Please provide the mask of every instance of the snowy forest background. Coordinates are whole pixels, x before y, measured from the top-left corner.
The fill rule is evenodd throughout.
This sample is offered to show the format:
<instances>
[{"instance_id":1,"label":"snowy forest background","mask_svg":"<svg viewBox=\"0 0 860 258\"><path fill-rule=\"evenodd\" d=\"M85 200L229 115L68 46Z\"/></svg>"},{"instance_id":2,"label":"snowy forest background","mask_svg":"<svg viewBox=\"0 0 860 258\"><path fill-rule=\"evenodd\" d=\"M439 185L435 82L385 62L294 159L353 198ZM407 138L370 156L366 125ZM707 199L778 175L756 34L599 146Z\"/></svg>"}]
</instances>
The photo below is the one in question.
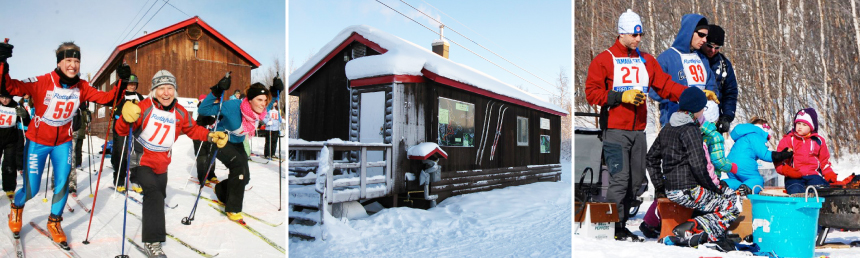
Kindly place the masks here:
<instances>
[{"instance_id":1,"label":"snowy forest background","mask_svg":"<svg viewBox=\"0 0 860 258\"><path fill-rule=\"evenodd\" d=\"M575 0L574 27L575 54L574 59L575 111L599 113L599 106L591 106L586 102L584 88L588 65L595 56L613 44L617 35L616 30L618 16L629 8L641 16L645 35L639 46L641 51L650 53L656 57L670 46L676 36L683 14L694 13L704 15L710 23L720 25L726 32L725 44L721 52L729 58L734 67L738 81L739 97L736 117L733 124L745 123L753 116L763 117L769 121L776 134L771 141L772 147L791 128L793 115L799 109L813 107L818 110L821 127L819 132L828 139L832 154L837 158L852 153L860 153L860 114L858 108L860 85L860 25L856 0L713 0L695 1ZM657 102L649 101L649 126L659 131ZM579 117L575 119L575 126L596 128L596 118Z\"/></svg>"}]
</instances>

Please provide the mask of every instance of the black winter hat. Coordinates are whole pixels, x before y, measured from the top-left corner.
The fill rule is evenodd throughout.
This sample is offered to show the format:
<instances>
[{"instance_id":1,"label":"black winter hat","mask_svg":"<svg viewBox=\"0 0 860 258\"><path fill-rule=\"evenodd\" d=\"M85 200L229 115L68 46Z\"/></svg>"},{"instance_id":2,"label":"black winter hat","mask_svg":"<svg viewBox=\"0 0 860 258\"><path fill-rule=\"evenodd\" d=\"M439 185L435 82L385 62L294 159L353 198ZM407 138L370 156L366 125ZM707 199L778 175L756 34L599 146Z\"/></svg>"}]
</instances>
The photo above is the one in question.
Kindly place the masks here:
<instances>
[{"instance_id":1,"label":"black winter hat","mask_svg":"<svg viewBox=\"0 0 860 258\"><path fill-rule=\"evenodd\" d=\"M705 107L707 102L707 98L704 92L700 89L696 87L689 87L682 92L679 101L679 111L699 112Z\"/></svg>"},{"instance_id":2,"label":"black winter hat","mask_svg":"<svg viewBox=\"0 0 860 258\"><path fill-rule=\"evenodd\" d=\"M725 33L722 27L712 24L710 25L709 26L709 31L707 39L708 42L713 43L717 45L722 46L724 45Z\"/></svg>"},{"instance_id":3,"label":"black winter hat","mask_svg":"<svg viewBox=\"0 0 860 258\"><path fill-rule=\"evenodd\" d=\"M703 19L700 19L695 28L695 31L697 31L701 29L707 29L709 28L707 19L705 18L701 18Z\"/></svg>"},{"instance_id":4,"label":"black winter hat","mask_svg":"<svg viewBox=\"0 0 860 258\"><path fill-rule=\"evenodd\" d=\"M250 100L260 95L265 95L269 97L270 97L269 91L266 88L263 84L258 82L251 85L248 89L246 93L246 99Z\"/></svg>"}]
</instances>

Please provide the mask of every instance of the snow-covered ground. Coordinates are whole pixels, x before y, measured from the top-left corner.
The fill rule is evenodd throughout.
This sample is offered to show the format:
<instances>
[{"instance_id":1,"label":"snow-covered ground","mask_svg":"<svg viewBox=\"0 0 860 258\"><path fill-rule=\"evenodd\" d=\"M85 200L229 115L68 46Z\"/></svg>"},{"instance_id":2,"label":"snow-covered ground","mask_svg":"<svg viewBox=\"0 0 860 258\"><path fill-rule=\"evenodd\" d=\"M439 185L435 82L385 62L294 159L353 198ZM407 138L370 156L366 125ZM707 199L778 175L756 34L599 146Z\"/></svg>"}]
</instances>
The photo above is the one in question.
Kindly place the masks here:
<instances>
[{"instance_id":1,"label":"snow-covered ground","mask_svg":"<svg viewBox=\"0 0 860 258\"><path fill-rule=\"evenodd\" d=\"M561 182L543 182L451 197L440 203L437 207L426 210L400 207L387 209L365 218L340 221L328 216L326 223L327 241L311 241L289 240L290 257L572 257L571 245L571 162L563 162Z\"/></svg>"},{"instance_id":2,"label":"snow-covered ground","mask_svg":"<svg viewBox=\"0 0 860 258\"><path fill-rule=\"evenodd\" d=\"M196 174L192 141L183 135L176 142L173 149L172 162L169 166L166 203L179 206L174 209L165 209L166 231L196 248L210 254L219 254L218 257L284 257L282 253L208 206L209 202L201 200L192 225L184 225L179 222L190 213L198 188L191 184L186 185L189 177ZM81 257L112 257L121 253L123 225L123 197L107 188L112 185L112 168L106 159L89 237L90 245L85 245L81 242L86 238L89 215L69 197L69 202L75 210L73 214L65 209L62 225L71 246ZM279 177L277 161L266 164L250 162L251 179L248 186L251 190L245 192L243 211L269 222L277 224L286 221L286 193L282 201L283 209L279 212ZM62 257L63 253L50 243L50 239L41 235L28 224L32 221L45 229L50 207L50 195L47 202L42 202L44 190L39 191L38 196L26 203L23 215L22 243L25 247L26 257ZM9 200L3 196L0 200L0 231L4 232L0 238L0 257L10 257L14 256L13 239L6 222L9 211ZM286 223L275 228L245 217L247 224L286 249ZM94 198L88 197L90 190L88 163L85 145L84 150L83 172L79 171L77 176L79 199L90 209ZM201 257L188 248L168 237L162 248L169 257ZM141 221L131 216L127 216L126 235L141 244ZM262 155L264 139L256 136L252 145L252 153ZM146 257L125 241L125 253L131 257ZM219 179L226 179L228 171L219 161L215 171ZM140 216L142 206L129 200L128 209ZM103 141L94 137L93 144L94 152L99 152ZM212 188L203 188L203 196L215 199ZM100 155L93 155L94 172L98 169ZM93 174L92 181L95 187L97 177ZM18 189L22 183L21 177L18 177ZM142 200L140 195L132 193L134 197ZM283 182L284 194L287 185ZM42 190L45 181L43 177Z\"/></svg>"},{"instance_id":3,"label":"snow-covered ground","mask_svg":"<svg viewBox=\"0 0 860 258\"><path fill-rule=\"evenodd\" d=\"M608 240L599 240L577 235L573 237L573 242L575 257L587 257L591 258L610 257L624 258L624 257L647 258L651 257L658 258L717 257L749 257L738 254L730 254L708 249L697 249L663 245L656 243L656 239L649 239L642 243L624 242ZM860 155L850 155L834 161L834 169L839 175L839 179L843 179L853 172L860 172ZM842 249L828 248L828 249L815 249L815 257L841 258L860 257L860 248L850 248ZM848 244L854 241L860 241L860 232L842 232L835 230L827 236L826 243L843 243ZM636 235L643 236L638 227L652 202L646 201L640 206L639 213L628 222L627 228ZM650 192L643 195L651 196Z\"/></svg>"}]
</instances>

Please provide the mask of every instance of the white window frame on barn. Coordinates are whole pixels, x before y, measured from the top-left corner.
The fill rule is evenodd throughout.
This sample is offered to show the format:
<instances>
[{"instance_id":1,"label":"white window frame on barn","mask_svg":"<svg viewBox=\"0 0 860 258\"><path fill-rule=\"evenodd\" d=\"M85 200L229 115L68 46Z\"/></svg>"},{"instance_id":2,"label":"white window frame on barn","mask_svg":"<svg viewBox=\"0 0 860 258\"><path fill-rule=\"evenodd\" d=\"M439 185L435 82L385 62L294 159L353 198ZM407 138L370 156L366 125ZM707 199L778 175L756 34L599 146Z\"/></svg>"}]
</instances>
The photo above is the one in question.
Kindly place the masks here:
<instances>
[{"instance_id":1,"label":"white window frame on barn","mask_svg":"<svg viewBox=\"0 0 860 258\"><path fill-rule=\"evenodd\" d=\"M528 132L528 118L519 116L517 116L517 146L527 146L529 145Z\"/></svg>"},{"instance_id":2,"label":"white window frame on barn","mask_svg":"<svg viewBox=\"0 0 860 258\"><path fill-rule=\"evenodd\" d=\"M452 147L475 147L475 104L443 97L438 97L437 113L437 143L439 146ZM449 113L448 109L443 109L443 102L447 102L444 106L449 106L454 105L461 118L464 128L461 129L464 136L471 135L470 140L463 140L463 137L453 138L455 141L450 143L442 140L442 133L438 132L439 128L442 124L450 125L450 115L456 118L457 116ZM458 144L457 140L461 140Z\"/></svg>"}]
</instances>

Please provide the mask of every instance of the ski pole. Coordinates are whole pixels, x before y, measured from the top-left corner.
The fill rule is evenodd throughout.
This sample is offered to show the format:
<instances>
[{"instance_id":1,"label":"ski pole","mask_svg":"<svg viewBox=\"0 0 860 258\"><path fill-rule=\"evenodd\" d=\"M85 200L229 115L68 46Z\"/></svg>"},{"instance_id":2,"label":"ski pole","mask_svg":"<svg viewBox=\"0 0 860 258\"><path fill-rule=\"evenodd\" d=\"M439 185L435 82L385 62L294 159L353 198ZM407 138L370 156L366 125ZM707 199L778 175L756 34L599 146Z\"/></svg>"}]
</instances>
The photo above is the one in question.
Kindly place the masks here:
<instances>
[{"instance_id":1,"label":"ski pole","mask_svg":"<svg viewBox=\"0 0 860 258\"><path fill-rule=\"evenodd\" d=\"M90 214L90 218L88 224L88 228L85 240L81 243L89 244L88 238L91 227L92 219L95 212L94 208L96 203L97 195L99 190L98 187L99 186L101 177L100 176L103 170L104 160L105 157L107 144L103 144L103 148L99 171L98 171L96 188L92 206ZM104 139L106 142L110 134L110 124L113 123L114 118L113 114L118 103L119 94L123 92L119 89L115 96L113 106L109 119L109 123L106 129L106 135ZM118 79L117 87L120 87L122 79Z\"/></svg>"},{"instance_id":2,"label":"ski pole","mask_svg":"<svg viewBox=\"0 0 860 258\"><path fill-rule=\"evenodd\" d=\"M128 197L129 193L126 190L125 195L123 218L123 235L122 239L126 239L126 234L127 210ZM126 175L124 180L127 187L129 185L130 165L130 153L132 144L128 144L128 149L129 155L127 155L127 160ZM129 124L129 134L127 137L127 141L131 142L131 137L133 137L133 124ZM128 255L124 255L124 250L125 240L122 244L121 254L115 257L118 258L128 258Z\"/></svg>"},{"instance_id":3,"label":"ski pole","mask_svg":"<svg viewBox=\"0 0 860 258\"><path fill-rule=\"evenodd\" d=\"M89 179L89 183L90 197L94 196L93 195L92 184L91 174L92 176L92 140L91 131L92 113L90 113L90 123L87 124L87 129L86 131L88 143L88 162L89 160L88 167L89 173L88 177Z\"/></svg>"},{"instance_id":4,"label":"ski pole","mask_svg":"<svg viewBox=\"0 0 860 258\"><path fill-rule=\"evenodd\" d=\"M283 170L282 172L283 155L281 155L283 141L279 141L280 136L280 130L278 131L270 131L270 135L269 136L271 140L278 141L277 155L278 155L280 159L278 164L279 178L278 177L279 183L279 207L278 211L282 211L282 198L283 190L282 185L283 181L281 177ZM277 102L275 106L276 108L276 119L278 119L278 126L280 126L280 111L281 109ZM271 137L271 133L277 133L276 137ZM280 91L275 94L280 98ZM274 156L271 152L270 154Z\"/></svg>"},{"instance_id":5,"label":"ski pole","mask_svg":"<svg viewBox=\"0 0 860 258\"><path fill-rule=\"evenodd\" d=\"M204 182L200 182L198 193L189 216L185 217L180 222L185 225L190 225L194 218L196 212L196 208L199 202L200 197L202 193L202 189L204 188L205 184ZM220 148L215 150L206 173L203 180L208 179L208 174L212 171L215 164L215 160L217 159L217 154ZM216 120L213 126L213 130L217 130L217 125L220 121L220 115L224 97L222 93L219 99L219 106L218 111L216 115ZM231 72L227 72L225 78L230 78ZM201 143L201 150L202 148L202 141ZM198 153L199 156L199 150Z\"/></svg>"},{"instance_id":6,"label":"ski pole","mask_svg":"<svg viewBox=\"0 0 860 258\"><path fill-rule=\"evenodd\" d=\"M122 148L120 149L121 155L119 161L119 167L117 168L113 168L117 171L122 171L121 162L124 158L126 154L125 150L127 145L132 145L129 143L131 143L129 138L126 138L123 142ZM118 175L114 182L114 186L117 186L120 178ZM125 186L127 191L129 187L130 186L126 184ZM112 195L112 200L117 195ZM115 188L117 192L120 190L116 188Z\"/></svg>"},{"instance_id":7,"label":"ski pole","mask_svg":"<svg viewBox=\"0 0 860 258\"><path fill-rule=\"evenodd\" d=\"M53 181L51 178L51 160L52 159L48 158L47 167L47 174L45 186L45 195L42 202L47 203L47 199L48 185Z\"/></svg>"}]
</instances>

